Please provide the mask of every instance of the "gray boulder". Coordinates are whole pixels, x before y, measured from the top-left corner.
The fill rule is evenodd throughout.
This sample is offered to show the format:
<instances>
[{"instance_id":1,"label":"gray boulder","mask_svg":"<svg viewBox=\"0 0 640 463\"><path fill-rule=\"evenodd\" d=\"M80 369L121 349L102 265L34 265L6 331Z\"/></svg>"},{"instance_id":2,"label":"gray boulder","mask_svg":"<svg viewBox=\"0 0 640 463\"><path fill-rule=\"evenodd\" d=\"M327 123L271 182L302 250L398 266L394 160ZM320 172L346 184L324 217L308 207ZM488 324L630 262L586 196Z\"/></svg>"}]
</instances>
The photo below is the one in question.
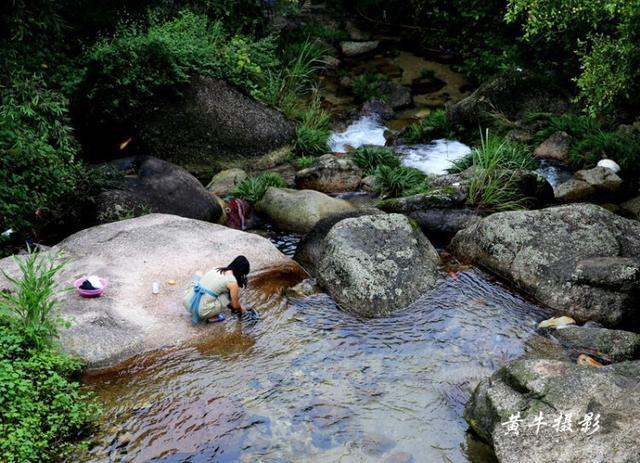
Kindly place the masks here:
<instances>
[{"instance_id":1,"label":"gray boulder","mask_svg":"<svg viewBox=\"0 0 640 463\"><path fill-rule=\"evenodd\" d=\"M246 96L223 81L209 78L194 77L178 96L159 96L145 106L136 120L136 131L142 145L156 156L184 167L199 178L208 180L217 171L231 167L244 167L254 164L257 156L264 155L285 145L293 138L295 126L280 113Z\"/></svg>"},{"instance_id":2,"label":"gray boulder","mask_svg":"<svg viewBox=\"0 0 640 463\"><path fill-rule=\"evenodd\" d=\"M377 205L378 208L386 212L407 214L426 210L434 208L458 208L464 206L466 199L466 192L462 192L457 188L444 188L439 190L434 190L427 193L413 195L407 197L387 199L380 201Z\"/></svg>"},{"instance_id":3,"label":"gray boulder","mask_svg":"<svg viewBox=\"0 0 640 463\"><path fill-rule=\"evenodd\" d=\"M636 220L640 220L640 196L631 199L621 204L620 206L624 214L629 217Z\"/></svg>"},{"instance_id":4,"label":"gray boulder","mask_svg":"<svg viewBox=\"0 0 640 463\"><path fill-rule=\"evenodd\" d=\"M363 317L377 317L384 316L399 308L406 307L435 286L439 262L439 255L420 230L413 226L405 216L398 214L374 215L346 219L339 222L330 230L325 239L323 254L318 266L317 277L320 284L334 299L345 310Z\"/></svg>"},{"instance_id":5,"label":"gray boulder","mask_svg":"<svg viewBox=\"0 0 640 463\"><path fill-rule=\"evenodd\" d=\"M334 198L320 192L311 190L298 190L270 187L264 196L256 205L256 211L265 216L279 228L283 230L304 233L309 232L319 220L337 214L353 211L354 207L346 201Z\"/></svg>"},{"instance_id":6,"label":"gray boulder","mask_svg":"<svg viewBox=\"0 0 640 463\"><path fill-rule=\"evenodd\" d=\"M582 353L599 355L603 355L612 362L618 362L628 360L634 360L640 358L640 334L627 331L595 327L575 326L568 326L563 328L554 330L551 335L566 347L577 353Z\"/></svg>"},{"instance_id":7,"label":"gray boulder","mask_svg":"<svg viewBox=\"0 0 640 463\"><path fill-rule=\"evenodd\" d=\"M414 220L420 227L426 236L433 242L447 244L455 235L459 231L470 226L482 218L477 210L467 209L427 209L410 213L409 217Z\"/></svg>"},{"instance_id":8,"label":"gray boulder","mask_svg":"<svg viewBox=\"0 0 640 463\"><path fill-rule=\"evenodd\" d=\"M567 162L569 159L569 150L571 142L571 136L564 132L555 132L538 146L534 151L534 155L536 158L549 159L563 162Z\"/></svg>"},{"instance_id":9,"label":"gray boulder","mask_svg":"<svg viewBox=\"0 0 640 463\"><path fill-rule=\"evenodd\" d=\"M326 193L330 193L356 191L360 183L362 176L362 171L350 158L340 158L331 154L327 154L318 158L314 166L297 172L295 179L296 186L301 189L306 189L315 190Z\"/></svg>"},{"instance_id":10,"label":"gray boulder","mask_svg":"<svg viewBox=\"0 0 640 463\"><path fill-rule=\"evenodd\" d=\"M636 418L640 412L640 361L626 362L598 368L551 360L522 360L509 363L477 386L465 409L465 418L475 433L492 445L500 463L542 463L577 462L638 463L640 431ZM517 423L517 427L505 425L513 418L523 420ZM585 415L593 413L589 427L584 424ZM540 427L535 426L535 418L542 416Z\"/></svg>"},{"instance_id":11,"label":"gray boulder","mask_svg":"<svg viewBox=\"0 0 640 463\"><path fill-rule=\"evenodd\" d=\"M204 271L227 264L238 255L245 255L252 265L248 289L242 296L248 302L255 301L273 292L276 297L283 289L304 279L306 275L296 263L286 257L267 239L214 224L170 215L153 214L138 218L112 223L84 230L68 238L48 251L55 254L64 250L65 267L57 279L60 287L69 287L76 278L94 274L109 279L109 284L101 298L83 299L74 292L65 292L61 299L61 315L71 321L71 327L61 331L60 341L62 349L83 360L91 368L112 366L125 359L158 349L219 336L220 332L203 323L193 327L189 313L182 306L183 293L190 283L192 274L198 270ZM19 274L13 258L0 259L0 269L15 277ZM0 290L13 289L8 281L0 275ZM158 282L161 288L159 294L152 294L152 282Z\"/></svg>"},{"instance_id":12,"label":"gray boulder","mask_svg":"<svg viewBox=\"0 0 640 463\"><path fill-rule=\"evenodd\" d=\"M223 198L229 195L236 185L248 178L248 174L244 170L236 168L224 170L216 174L211 180L207 186L207 190L216 195Z\"/></svg>"},{"instance_id":13,"label":"gray boulder","mask_svg":"<svg viewBox=\"0 0 640 463\"><path fill-rule=\"evenodd\" d=\"M374 51L379 45L379 41L375 40L373 41L345 41L340 43L340 47L343 54L348 57L352 57L360 55Z\"/></svg>"},{"instance_id":14,"label":"gray boulder","mask_svg":"<svg viewBox=\"0 0 640 463\"><path fill-rule=\"evenodd\" d=\"M215 222L221 219L223 212L218 199L204 188L201 183L184 169L168 162L149 156L137 156L112 161L106 165L116 168L124 174L124 179L119 185L97 195L95 213L99 222L115 221L128 216L151 212L171 214L194 219Z\"/></svg>"},{"instance_id":15,"label":"gray boulder","mask_svg":"<svg viewBox=\"0 0 640 463\"><path fill-rule=\"evenodd\" d=\"M531 72L514 70L500 74L488 81L466 98L452 105L447 108L449 120L453 123L475 128L493 113L498 113L510 120L515 121L523 118L530 112L547 112L558 114L565 112L568 108L569 96L548 80Z\"/></svg>"},{"instance_id":16,"label":"gray boulder","mask_svg":"<svg viewBox=\"0 0 640 463\"><path fill-rule=\"evenodd\" d=\"M407 88L394 82L389 81L385 81L378 84L377 87L390 107L396 110L411 106L412 102L412 98L411 91Z\"/></svg>"},{"instance_id":17,"label":"gray boulder","mask_svg":"<svg viewBox=\"0 0 640 463\"><path fill-rule=\"evenodd\" d=\"M608 168L598 166L591 169L576 171L575 178L586 182L598 191L604 193L614 193L621 189L623 181L614 171Z\"/></svg>"},{"instance_id":18,"label":"gray boulder","mask_svg":"<svg viewBox=\"0 0 640 463\"><path fill-rule=\"evenodd\" d=\"M587 201L596 195L596 189L586 181L573 178L570 179L558 185L554 189L554 196L557 201L563 203L569 203Z\"/></svg>"},{"instance_id":19,"label":"gray boulder","mask_svg":"<svg viewBox=\"0 0 640 463\"><path fill-rule=\"evenodd\" d=\"M460 259L471 261L507 279L542 302L580 321L597 320L608 326L633 326L640 318L637 304L640 287L640 224L618 216L598 206L589 204L575 204L533 211L504 212L491 215L457 234L452 241L451 248Z\"/></svg>"}]
</instances>

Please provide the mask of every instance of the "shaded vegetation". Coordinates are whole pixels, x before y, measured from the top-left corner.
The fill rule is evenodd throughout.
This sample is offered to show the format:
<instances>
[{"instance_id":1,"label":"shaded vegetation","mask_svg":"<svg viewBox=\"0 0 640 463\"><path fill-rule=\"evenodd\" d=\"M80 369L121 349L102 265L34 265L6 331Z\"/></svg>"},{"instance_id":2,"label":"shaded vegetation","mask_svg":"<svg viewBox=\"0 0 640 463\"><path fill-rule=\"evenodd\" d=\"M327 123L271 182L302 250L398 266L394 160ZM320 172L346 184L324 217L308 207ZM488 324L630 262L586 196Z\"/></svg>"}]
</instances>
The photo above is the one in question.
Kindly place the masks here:
<instances>
[{"instance_id":1,"label":"shaded vegetation","mask_svg":"<svg viewBox=\"0 0 640 463\"><path fill-rule=\"evenodd\" d=\"M391 166L382 164L378 166L373 174L375 181L374 183L376 191L382 198L389 198L408 196L415 194L422 193L428 190L429 186L428 178L420 171L414 168L402 166Z\"/></svg>"},{"instance_id":2,"label":"shaded vegetation","mask_svg":"<svg viewBox=\"0 0 640 463\"><path fill-rule=\"evenodd\" d=\"M372 146L364 146L356 149L351 155L353 160L363 171L364 175L372 175L379 166L386 166L394 169L400 167L401 163L399 158L391 149L382 147Z\"/></svg>"},{"instance_id":3,"label":"shaded vegetation","mask_svg":"<svg viewBox=\"0 0 640 463\"><path fill-rule=\"evenodd\" d=\"M285 188L287 185L286 183L280 174L272 172L267 172L257 177L250 177L244 180L235 186L231 192L232 196L244 199L251 203L256 203L262 199L269 187Z\"/></svg>"}]
</instances>

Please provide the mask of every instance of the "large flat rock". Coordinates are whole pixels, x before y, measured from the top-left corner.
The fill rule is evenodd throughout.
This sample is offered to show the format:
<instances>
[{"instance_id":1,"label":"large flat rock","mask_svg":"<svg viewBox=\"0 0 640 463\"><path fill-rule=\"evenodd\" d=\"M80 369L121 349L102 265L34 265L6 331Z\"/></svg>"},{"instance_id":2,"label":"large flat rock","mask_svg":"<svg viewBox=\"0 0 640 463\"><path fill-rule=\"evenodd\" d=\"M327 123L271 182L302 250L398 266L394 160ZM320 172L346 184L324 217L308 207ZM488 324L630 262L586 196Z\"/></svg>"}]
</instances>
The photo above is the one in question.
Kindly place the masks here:
<instances>
[{"instance_id":1,"label":"large flat rock","mask_svg":"<svg viewBox=\"0 0 640 463\"><path fill-rule=\"evenodd\" d=\"M48 252L63 251L67 264L58 277L61 287L68 287L79 277L95 274L109 279L109 285L102 298L82 299L73 291L63 295L61 306L63 316L72 322L71 327L60 332L62 349L81 358L91 368L108 367L133 356L160 348L198 340L212 334L214 327L203 323L192 327L189 315L182 305L182 295L194 272L228 264L236 255L245 255L251 263L251 269L248 298L257 298L266 292L278 293L280 289L301 280L305 274L300 267L281 253L265 238L214 224L170 215L152 214L134 219L102 225L75 233ZM0 259L0 268L12 275L17 275L17 266L12 258ZM152 294L152 282L159 282L162 290L156 295ZM0 290L11 287L4 278L0 276ZM166 284L168 280L177 280L175 285ZM235 319L224 323L236 323Z\"/></svg>"}]
</instances>

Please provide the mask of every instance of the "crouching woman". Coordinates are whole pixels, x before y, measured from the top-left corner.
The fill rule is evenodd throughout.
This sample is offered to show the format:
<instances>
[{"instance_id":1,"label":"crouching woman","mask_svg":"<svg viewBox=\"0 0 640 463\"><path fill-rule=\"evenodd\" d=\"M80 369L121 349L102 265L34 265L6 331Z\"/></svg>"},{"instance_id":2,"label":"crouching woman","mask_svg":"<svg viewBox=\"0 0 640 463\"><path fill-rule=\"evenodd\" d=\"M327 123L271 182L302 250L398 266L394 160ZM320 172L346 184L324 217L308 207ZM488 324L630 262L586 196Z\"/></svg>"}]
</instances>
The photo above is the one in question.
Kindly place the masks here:
<instances>
[{"instance_id":1,"label":"crouching woman","mask_svg":"<svg viewBox=\"0 0 640 463\"><path fill-rule=\"evenodd\" d=\"M249 261L243 256L238 256L226 267L214 268L202 276L194 276L192 284L185 292L183 299L183 306L191 313L193 325L202 320L212 322L223 321L222 311L228 306L243 319L249 315L253 315L254 309L248 310L240 304L240 294L241 288L245 288L247 284L247 277L250 271Z\"/></svg>"}]
</instances>

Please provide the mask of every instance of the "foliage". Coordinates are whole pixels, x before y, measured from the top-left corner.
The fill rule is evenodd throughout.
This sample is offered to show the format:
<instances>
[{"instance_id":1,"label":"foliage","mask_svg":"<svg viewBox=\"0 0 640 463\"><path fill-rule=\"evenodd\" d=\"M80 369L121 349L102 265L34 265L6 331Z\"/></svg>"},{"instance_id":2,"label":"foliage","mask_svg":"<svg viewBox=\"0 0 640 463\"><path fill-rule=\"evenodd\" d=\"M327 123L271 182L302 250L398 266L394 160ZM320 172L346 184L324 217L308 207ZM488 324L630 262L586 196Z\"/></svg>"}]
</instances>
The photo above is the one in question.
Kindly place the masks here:
<instances>
[{"instance_id":1,"label":"foliage","mask_svg":"<svg viewBox=\"0 0 640 463\"><path fill-rule=\"evenodd\" d=\"M29 254L18 261L21 277L8 279L15 285L15 294L0 292L0 417L0 461L11 463L56 461L67 456L74 448L72 441L99 415L99 407L94 403L89 395L81 392L79 384L69 379L81 370L81 365L53 348L51 342L51 337L56 335L57 320L55 313L57 292L54 280L62 265L54 262L54 257L43 257L29 249Z\"/></svg>"},{"instance_id":2,"label":"foliage","mask_svg":"<svg viewBox=\"0 0 640 463\"><path fill-rule=\"evenodd\" d=\"M530 170L535 168L535 161L527 147L497 136L491 136L488 130L483 137L481 133L481 146L475 149L468 155L458 160L453 162L453 166L448 170L452 173L457 173L462 172L471 167L488 170L505 169L515 170L520 169Z\"/></svg>"},{"instance_id":3,"label":"foliage","mask_svg":"<svg viewBox=\"0 0 640 463\"><path fill-rule=\"evenodd\" d=\"M640 74L640 51L637 46L640 39L640 3L621 0L605 0L596 2L591 0L578 0L570 2L559 2L552 0L532 2L525 0L509 0L506 19L511 22L522 22L524 30L524 39L538 43L544 41L557 45L558 37L562 37L561 45L573 50L580 61L576 79L580 92L580 97L586 105L587 112L592 116L612 114L619 104L629 103L637 91Z\"/></svg>"},{"instance_id":4,"label":"foliage","mask_svg":"<svg viewBox=\"0 0 640 463\"><path fill-rule=\"evenodd\" d=\"M501 210L519 209L524 207L526 198L522 197L516 184L518 176L518 170L528 170L535 167L535 161L526 147L518 145L496 136L490 136L488 130L485 135L481 137L481 146L473 150L471 154L454 164L454 170L459 172L471 167L472 171L469 186L467 201L471 205L486 209Z\"/></svg>"},{"instance_id":5,"label":"foliage","mask_svg":"<svg viewBox=\"0 0 640 463\"><path fill-rule=\"evenodd\" d=\"M362 169L365 175L372 175L379 166L386 166L394 169L399 168L401 164L400 160L391 149L382 147L368 146L358 147L353 153L352 156L353 161Z\"/></svg>"},{"instance_id":6,"label":"foliage","mask_svg":"<svg viewBox=\"0 0 640 463\"><path fill-rule=\"evenodd\" d=\"M376 191L382 198L407 196L427 191L429 183L427 177L419 170L411 167L399 166L394 167L386 165L379 165L374 172L375 184Z\"/></svg>"},{"instance_id":7,"label":"foliage","mask_svg":"<svg viewBox=\"0 0 640 463\"><path fill-rule=\"evenodd\" d=\"M4 89L0 103L0 221L4 227L18 230L31 228L37 219L36 214L51 208L65 195L72 191L76 186L81 170L75 159L77 148L75 140L72 136L67 113L67 100L60 94L48 89L41 78L14 75L11 86Z\"/></svg>"},{"instance_id":8,"label":"foliage","mask_svg":"<svg viewBox=\"0 0 640 463\"><path fill-rule=\"evenodd\" d=\"M421 143L430 141L436 138L442 137L452 139L456 137L456 131L448 118L446 110L439 109L432 112L424 119L407 127L404 135L410 143Z\"/></svg>"},{"instance_id":9,"label":"foliage","mask_svg":"<svg viewBox=\"0 0 640 463\"><path fill-rule=\"evenodd\" d=\"M301 34L305 39L312 38L317 38L332 43L349 40L349 33L345 30L338 29L331 25L318 22L311 22L304 25L301 29Z\"/></svg>"},{"instance_id":10,"label":"foliage","mask_svg":"<svg viewBox=\"0 0 640 463\"><path fill-rule=\"evenodd\" d=\"M313 156L302 156L298 158L295 161L296 166L300 169L305 169L313 167L317 159Z\"/></svg>"},{"instance_id":11,"label":"foliage","mask_svg":"<svg viewBox=\"0 0 640 463\"><path fill-rule=\"evenodd\" d=\"M636 168L638 164L638 155L640 151L640 140L636 137L628 135L620 135L590 116L568 113L558 116L542 113L528 115L528 121L543 125L535 134L534 141L540 143L557 131L567 132L572 138L571 145L569 150L571 167L575 169L590 168L595 166L600 159L605 158L614 160L625 170Z\"/></svg>"},{"instance_id":12,"label":"foliage","mask_svg":"<svg viewBox=\"0 0 640 463\"><path fill-rule=\"evenodd\" d=\"M272 172L267 172L257 177L250 177L244 180L235 186L231 192L232 196L244 199L251 203L255 203L261 200L269 187L274 187L283 188L287 186L286 183L280 174Z\"/></svg>"},{"instance_id":13,"label":"foliage","mask_svg":"<svg viewBox=\"0 0 640 463\"><path fill-rule=\"evenodd\" d=\"M325 154L328 150L328 142L330 135L329 122L330 124L330 114L321 107L316 92L314 97L308 107L304 111L295 113L294 118L298 120L299 124L296 130L296 135L294 145L294 152L300 155L320 155Z\"/></svg>"},{"instance_id":14,"label":"foliage","mask_svg":"<svg viewBox=\"0 0 640 463\"><path fill-rule=\"evenodd\" d=\"M152 95L162 90L175 90L178 85L187 81L191 75L195 74L223 79L250 92L256 90L264 72L278 63L275 54L275 41L270 38L255 40L239 35L230 37L220 22L210 23L206 16L183 11L175 19L165 22L152 18L148 28L136 23L121 25L113 37L99 40L88 52L89 70L84 85L84 91L96 109L117 120L125 120Z\"/></svg>"},{"instance_id":15,"label":"foliage","mask_svg":"<svg viewBox=\"0 0 640 463\"><path fill-rule=\"evenodd\" d=\"M57 336L58 319L55 310L59 302L57 298L59 294L55 278L64 265L56 260L56 256L48 254L44 257L37 251L30 249L26 257L13 257L21 273L21 278L15 278L2 271L5 277L15 288L14 292L0 292L0 316L13 317L23 332L32 334L36 343L41 339L45 339Z\"/></svg>"},{"instance_id":16,"label":"foliage","mask_svg":"<svg viewBox=\"0 0 640 463\"><path fill-rule=\"evenodd\" d=\"M385 99L379 87L379 84L387 80L382 74L363 73L353 78L352 90L357 100L361 102L367 101L371 99Z\"/></svg>"}]
</instances>

